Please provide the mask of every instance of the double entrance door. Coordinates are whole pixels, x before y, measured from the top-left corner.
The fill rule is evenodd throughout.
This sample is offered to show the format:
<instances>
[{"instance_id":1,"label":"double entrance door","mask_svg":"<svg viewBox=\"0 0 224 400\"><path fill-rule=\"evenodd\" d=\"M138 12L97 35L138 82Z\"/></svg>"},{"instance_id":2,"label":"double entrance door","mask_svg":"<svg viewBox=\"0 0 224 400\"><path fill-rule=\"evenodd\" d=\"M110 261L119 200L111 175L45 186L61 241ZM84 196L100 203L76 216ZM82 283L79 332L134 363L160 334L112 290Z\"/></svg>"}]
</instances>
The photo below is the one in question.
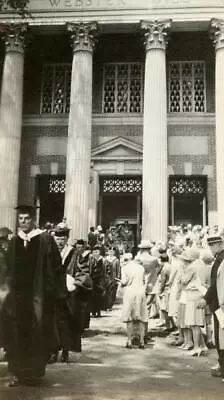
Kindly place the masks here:
<instances>
[{"instance_id":1,"label":"double entrance door","mask_svg":"<svg viewBox=\"0 0 224 400\"><path fill-rule=\"evenodd\" d=\"M100 178L100 185L98 209L98 215L96 223L101 225L106 229L111 225L118 225L128 221L135 233L136 243L140 242L142 210L141 208L142 198L142 176L105 176ZM186 224L190 223L193 225L198 224L203 225L207 224L207 176L180 176L176 175L169 178L169 224L172 225ZM64 175L51 176L47 175L42 175L37 177L37 182L36 195L38 206L38 221L41 227L48 221L56 223L60 222L63 218L64 208L65 186L66 184Z\"/></svg>"},{"instance_id":2,"label":"double entrance door","mask_svg":"<svg viewBox=\"0 0 224 400\"><path fill-rule=\"evenodd\" d=\"M190 224L195 225L200 225L205 226L207 223L207 176L171 176L169 179L169 192L170 204L169 221L170 225Z\"/></svg>"},{"instance_id":3,"label":"double entrance door","mask_svg":"<svg viewBox=\"0 0 224 400\"><path fill-rule=\"evenodd\" d=\"M140 176L126 177L128 176L111 176L109 177L104 177L100 178L100 191L99 200L98 221L104 228L106 230L111 226L118 226L123 225L127 220L131 228L134 233L135 241L135 246L140 241L141 225L141 206L142 184L142 180Z\"/></svg>"}]
</instances>

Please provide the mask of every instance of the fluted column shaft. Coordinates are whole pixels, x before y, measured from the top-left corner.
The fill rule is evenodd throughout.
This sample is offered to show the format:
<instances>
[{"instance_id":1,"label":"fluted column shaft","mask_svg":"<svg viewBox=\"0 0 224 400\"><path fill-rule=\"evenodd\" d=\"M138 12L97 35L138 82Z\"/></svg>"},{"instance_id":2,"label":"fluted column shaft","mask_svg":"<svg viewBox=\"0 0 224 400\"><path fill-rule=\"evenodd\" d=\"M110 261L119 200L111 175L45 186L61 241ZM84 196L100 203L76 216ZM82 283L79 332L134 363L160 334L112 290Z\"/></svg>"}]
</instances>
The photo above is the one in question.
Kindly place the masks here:
<instances>
[{"instance_id":1,"label":"fluted column shaft","mask_svg":"<svg viewBox=\"0 0 224 400\"><path fill-rule=\"evenodd\" d=\"M96 23L90 24L68 24L68 30L70 31L73 44L73 56L71 86L71 94L68 133L66 177L65 212L71 231L71 235L72 239L87 238L88 230L88 206L90 173L91 145L92 109L92 57L94 42L94 34L97 28Z\"/></svg>"},{"instance_id":2,"label":"fluted column shaft","mask_svg":"<svg viewBox=\"0 0 224 400\"><path fill-rule=\"evenodd\" d=\"M211 31L215 46L216 50L215 69L215 94L216 116L216 166L217 188L217 221L218 225L222 228L224 227L224 140L223 136L224 132L224 120L223 116L224 110L223 100L224 86L224 20L218 20L214 19L211 23Z\"/></svg>"},{"instance_id":3,"label":"fluted column shaft","mask_svg":"<svg viewBox=\"0 0 224 400\"><path fill-rule=\"evenodd\" d=\"M13 230L15 229L16 221L16 212L15 208L17 205L19 173L20 156L22 121L23 84L24 62L24 35L28 25L16 24L10 25L5 25L0 27L1 32L5 38L5 56L3 69L1 93L0 112L0 185L1 189L0 204L0 226L6 226Z\"/></svg>"},{"instance_id":4,"label":"fluted column shaft","mask_svg":"<svg viewBox=\"0 0 224 400\"><path fill-rule=\"evenodd\" d=\"M144 106L143 139L143 182L142 205L142 239L161 240L166 240L167 235L168 213L168 194L167 171L167 116L166 83L166 34L167 30L170 26L170 21L156 22L143 21L141 26L145 33L145 46L146 50L145 69Z\"/></svg>"}]
</instances>

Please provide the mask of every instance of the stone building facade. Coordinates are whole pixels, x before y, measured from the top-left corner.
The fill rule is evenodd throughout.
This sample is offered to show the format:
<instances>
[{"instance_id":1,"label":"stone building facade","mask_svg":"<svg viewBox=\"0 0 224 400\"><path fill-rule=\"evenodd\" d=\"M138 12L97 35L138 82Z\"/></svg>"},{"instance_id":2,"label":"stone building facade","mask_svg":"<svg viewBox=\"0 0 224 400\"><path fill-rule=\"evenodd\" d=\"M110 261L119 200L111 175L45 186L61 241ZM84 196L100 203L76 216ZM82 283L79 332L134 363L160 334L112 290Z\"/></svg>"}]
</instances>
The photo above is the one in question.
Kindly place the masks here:
<instances>
[{"instance_id":1,"label":"stone building facade","mask_svg":"<svg viewBox=\"0 0 224 400\"><path fill-rule=\"evenodd\" d=\"M48 220L59 222L65 214L74 238L86 237L89 226L117 224L127 220L132 224L139 240L141 227L143 239L166 239L167 224L187 223L224 226L224 142L223 138L224 48L224 5L222 0L82 0L30 0L31 17L22 18L5 11L0 14L0 28L2 40L0 48L1 61L0 148L1 169L0 224L15 229L15 208L17 204L35 204L37 208L37 220L41 226Z\"/></svg>"}]
</instances>

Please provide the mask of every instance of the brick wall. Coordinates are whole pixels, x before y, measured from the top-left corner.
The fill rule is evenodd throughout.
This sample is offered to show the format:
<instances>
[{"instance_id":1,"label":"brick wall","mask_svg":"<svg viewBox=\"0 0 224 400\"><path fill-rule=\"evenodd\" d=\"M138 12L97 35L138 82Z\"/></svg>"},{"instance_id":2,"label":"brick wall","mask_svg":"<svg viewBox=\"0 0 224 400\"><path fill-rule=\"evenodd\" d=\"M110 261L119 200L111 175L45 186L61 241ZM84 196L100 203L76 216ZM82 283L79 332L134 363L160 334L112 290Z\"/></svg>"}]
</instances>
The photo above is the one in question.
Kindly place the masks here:
<instances>
[{"instance_id":1,"label":"brick wall","mask_svg":"<svg viewBox=\"0 0 224 400\"><path fill-rule=\"evenodd\" d=\"M65 174L66 168L66 156L51 155L45 156L37 156L37 140L41 137L63 137L66 141L67 133L67 126L59 127L24 127L22 140L20 174L19 191L19 203L33 203L35 196L35 167L40 174L51 174L51 163L57 163L58 167L58 174ZM208 155L168 155L168 163L173 169L174 174L185 174L185 163L191 163L192 167L192 174L199 175L203 174L205 166L210 166L214 169L208 179L208 208L211 212L216 210L216 182L215 159L215 127L204 125L168 125L168 138L172 136L204 136L208 137ZM118 125L107 125L103 126L93 126L92 133L92 147L94 147L108 141L117 136L127 137L137 143L142 143L142 126Z\"/></svg>"}]
</instances>

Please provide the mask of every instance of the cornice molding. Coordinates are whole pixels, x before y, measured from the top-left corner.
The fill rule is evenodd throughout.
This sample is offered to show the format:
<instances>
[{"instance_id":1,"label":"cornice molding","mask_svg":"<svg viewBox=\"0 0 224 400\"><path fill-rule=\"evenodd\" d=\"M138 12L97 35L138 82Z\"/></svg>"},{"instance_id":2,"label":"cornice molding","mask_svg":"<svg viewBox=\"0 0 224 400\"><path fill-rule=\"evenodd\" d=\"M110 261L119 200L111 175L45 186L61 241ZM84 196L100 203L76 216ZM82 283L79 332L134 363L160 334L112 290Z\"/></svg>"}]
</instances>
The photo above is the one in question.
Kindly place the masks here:
<instances>
[{"instance_id":1,"label":"cornice molding","mask_svg":"<svg viewBox=\"0 0 224 400\"><path fill-rule=\"evenodd\" d=\"M132 125L143 126L143 115L141 114L128 116L123 114L124 115L118 115L93 114L92 119L92 125L95 126L128 125ZM182 113L177 115L171 114L167 114L168 125L206 125L215 126L215 113L207 113L198 115L192 114L187 115ZM68 115L58 116L48 116L29 114L23 115L23 126L25 127L34 126L38 127L47 126L55 127L60 126L68 126Z\"/></svg>"}]
</instances>

